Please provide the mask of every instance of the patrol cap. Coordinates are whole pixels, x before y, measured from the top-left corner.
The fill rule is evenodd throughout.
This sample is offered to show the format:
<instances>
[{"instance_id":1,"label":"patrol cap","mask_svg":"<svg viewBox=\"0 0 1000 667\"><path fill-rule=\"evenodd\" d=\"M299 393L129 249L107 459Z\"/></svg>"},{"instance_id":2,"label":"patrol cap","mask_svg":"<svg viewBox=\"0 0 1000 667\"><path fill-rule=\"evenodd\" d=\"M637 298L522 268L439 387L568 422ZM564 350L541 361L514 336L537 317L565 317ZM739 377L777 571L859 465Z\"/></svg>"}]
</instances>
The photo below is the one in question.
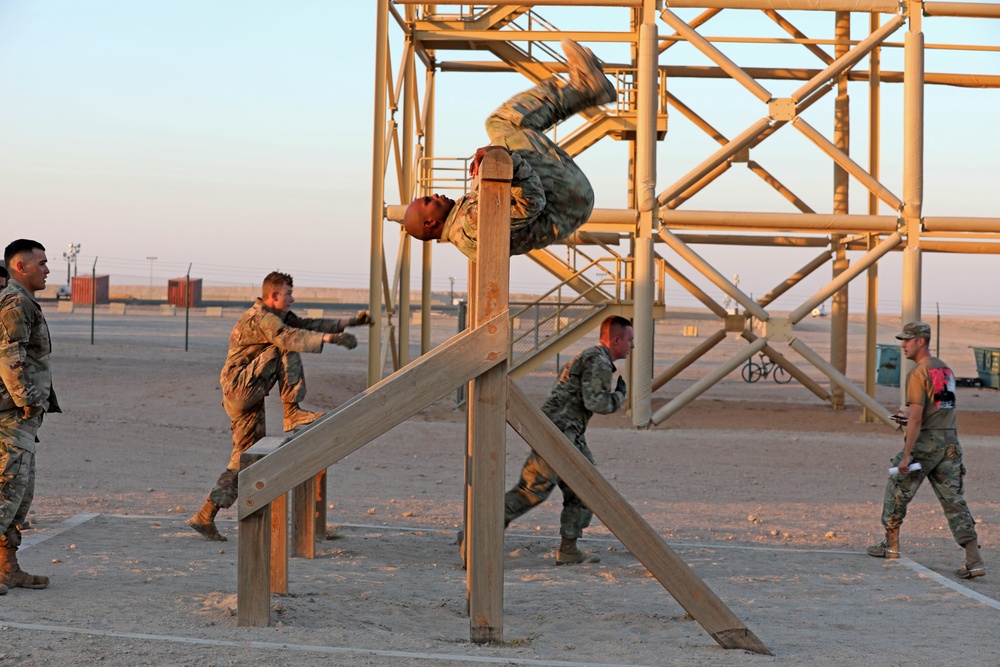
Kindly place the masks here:
<instances>
[{"instance_id":1,"label":"patrol cap","mask_svg":"<svg viewBox=\"0 0 1000 667\"><path fill-rule=\"evenodd\" d=\"M917 321L918 322L911 322L905 325L902 332L896 335L896 339L904 340L916 338L921 338L930 339L931 335L931 329L929 324Z\"/></svg>"}]
</instances>

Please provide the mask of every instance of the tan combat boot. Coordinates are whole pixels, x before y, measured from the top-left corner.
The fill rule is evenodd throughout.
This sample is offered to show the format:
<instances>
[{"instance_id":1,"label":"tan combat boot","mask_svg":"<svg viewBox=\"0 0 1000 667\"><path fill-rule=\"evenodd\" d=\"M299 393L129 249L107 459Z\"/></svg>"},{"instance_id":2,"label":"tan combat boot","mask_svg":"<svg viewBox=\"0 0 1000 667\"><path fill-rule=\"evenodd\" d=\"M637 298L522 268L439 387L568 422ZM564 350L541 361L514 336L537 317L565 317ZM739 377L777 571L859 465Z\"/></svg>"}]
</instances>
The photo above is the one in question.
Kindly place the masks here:
<instances>
[{"instance_id":1,"label":"tan combat boot","mask_svg":"<svg viewBox=\"0 0 1000 667\"><path fill-rule=\"evenodd\" d=\"M899 546L899 527L890 529L886 528L886 538L880 543L867 547L866 551L869 556L891 559L895 559L900 557Z\"/></svg>"},{"instance_id":2,"label":"tan combat boot","mask_svg":"<svg viewBox=\"0 0 1000 667\"><path fill-rule=\"evenodd\" d=\"M970 579L986 575L986 569L979 552L978 544L976 540L972 540L965 545L966 555L966 562L964 566L955 572L957 576L964 579Z\"/></svg>"},{"instance_id":3,"label":"tan combat boot","mask_svg":"<svg viewBox=\"0 0 1000 667\"><path fill-rule=\"evenodd\" d=\"M17 587L32 589L43 589L48 586L49 578L45 576L32 575L21 570L16 557L16 549L12 547L0 547L0 585L9 589Z\"/></svg>"},{"instance_id":4,"label":"tan combat boot","mask_svg":"<svg viewBox=\"0 0 1000 667\"><path fill-rule=\"evenodd\" d=\"M200 510L186 522L190 527L203 536L206 540L213 541L227 541L226 537L219 533L214 522L215 517L221 508L210 500L207 500Z\"/></svg>"},{"instance_id":5,"label":"tan combat boot","mask_svg":"<svg viewBox=\"0 0 1000 667\"><path fill-rule=\"evenodd\" d=\"M615 87L605 75L599 61L590 50L581 46L571 39L566 38L562 40L561 44L566 57L572 85L573 87L586 93L589 100L594 107L614 101L617 95Z\"/></svg>"},{"instance_id":6,"label":"tan combat boot","mask_svg":"<svg viewBox=\"0 0 1000 667\"><path fill-rule=\"evenodd\" d=\"M312 412L301 409L297 403L284 404L284 431L288 432L292 431L298 427L312 423L324 415L324 412Z\"/></svg>"},{"instance_id":7,"label":"tan combat boot","mask_svg":"<svg viewBox=\"0 0 1000 667\"><path fill-rule=\"evenodd\" d=\"M577 538L562 538L556 557L556 565L568 565L601 562L598 556L582 553L576 546Z\"/></svg>"}]
</instances>

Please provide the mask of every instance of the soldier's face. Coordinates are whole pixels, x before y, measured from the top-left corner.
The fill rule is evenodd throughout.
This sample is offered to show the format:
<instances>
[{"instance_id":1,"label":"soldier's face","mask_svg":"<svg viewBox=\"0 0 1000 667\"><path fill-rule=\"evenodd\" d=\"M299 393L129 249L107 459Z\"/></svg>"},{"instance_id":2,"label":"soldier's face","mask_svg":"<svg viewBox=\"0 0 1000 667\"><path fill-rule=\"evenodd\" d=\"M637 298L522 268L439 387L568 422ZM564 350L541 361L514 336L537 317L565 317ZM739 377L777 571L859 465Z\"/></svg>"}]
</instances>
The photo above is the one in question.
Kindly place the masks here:
<instances>
[{"instance_id":1,"label":"soldier's face","mask_svg":"<svg viewBox=\"0 0 1000 667\"><path fill-rule=\"evenodd\" d=\"M273 292L272 304L272 308L284 314L290 311L292 305L295 301L292 287L285 285L281 290Z\"/></svg>"},{"instance_id":2,"label":"soldier's face","mask_svg":"<svg viewBox=\"0 0 1000 667\"><path fill-rule=\"evenodd\" d=\"M633 327L629 326L623 328L620 335L612 337L609 348L612 357L612 361L615 361L627 358L634 347L634 332Z\"/></svg>"},{"instance_id":3,"label":"soldier's face","mask_svg":"<svg viewBox=\"0 0 1000 667\"><path fill-rule=\"evenodd\" d=\"M45 288L46 280L49 273L47 256L43 250L36 248L30 253L22 253L13 259L13 268L18 274L19 281L23 284L26 289L33 293Z\"/></svg>"},{"instance_id":4,"label":"soldier's face","mask_svg":"<svg viewBox=\"0 0 1000 667\"><path fill-rule=\"evenodd\" d=\"M905 357L910 360L914 360L919 351L923 347L924 339L922 338L912 338L910 339L904 339L900 341L901 347Z\"/></svg>"}]
</instances>

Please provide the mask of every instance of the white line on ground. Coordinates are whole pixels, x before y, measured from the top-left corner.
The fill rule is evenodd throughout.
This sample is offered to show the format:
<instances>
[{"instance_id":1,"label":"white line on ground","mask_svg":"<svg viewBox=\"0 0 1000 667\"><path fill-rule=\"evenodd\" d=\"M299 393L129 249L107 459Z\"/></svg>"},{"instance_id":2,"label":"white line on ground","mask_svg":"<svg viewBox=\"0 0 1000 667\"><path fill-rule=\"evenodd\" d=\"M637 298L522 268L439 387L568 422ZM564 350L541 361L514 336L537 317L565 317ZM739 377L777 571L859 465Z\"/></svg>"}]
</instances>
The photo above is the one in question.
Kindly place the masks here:
<instances>
[{"instance_id":1,"label":"white line on ground","mask_svg":"<svg viewBox=\"0 0 1000 667\"><path fill-rule=\"evenodd\" d=\"M906 557L898 558L898 563L911 569L919 574L925 576L942 585L950 588L956 591L1000 611L1000 602L979 593L967 587L925 567Z\"/></svg>"},{"instance_id":2,"label":"white line on ground","mask_svg":"<svg viewBox=\"0 0 1000 667\"><path fill-rule=\"evenodd\" d=\"M456 662L547 667L651 667L644 665L634 665L603 663L587 663L557 660L551 661L510 657L473 656L437 653L427 653L295 644L257 641L218 640L190 637L109 631L68 626L21 623L0 620L0 629L12 628L22 630L64 633L148 641L159 641L192 645L219 646L243 649L250 648L271 650L340 655L361 655L429 661L433 664L439 665L445 662Z\"/></svg>"},{"instance_id":3,"label":"white line on ground","mask_svg":"<svg viewBox=\"0 0 1000 667\"><path fill-rule=\"evenodd\" d=\"M24 550L36 545L78 526L100 515L96 513L82 513L65 520L54 528L38 532L28 537L22 536L22 540L19 549Z\"/></svg>"}]
</instances>

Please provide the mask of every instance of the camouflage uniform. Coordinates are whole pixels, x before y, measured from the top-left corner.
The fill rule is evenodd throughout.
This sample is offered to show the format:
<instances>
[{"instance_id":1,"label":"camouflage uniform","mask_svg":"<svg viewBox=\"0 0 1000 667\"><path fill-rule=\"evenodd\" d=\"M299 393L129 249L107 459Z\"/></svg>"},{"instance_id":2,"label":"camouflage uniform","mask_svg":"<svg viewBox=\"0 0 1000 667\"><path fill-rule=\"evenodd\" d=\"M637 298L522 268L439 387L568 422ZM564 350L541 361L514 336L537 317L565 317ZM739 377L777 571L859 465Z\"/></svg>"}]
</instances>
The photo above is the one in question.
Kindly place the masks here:
<instances>
[{"instance_id":1,"label":"camouflage uniform","mask_svg":"<svg viewBox=\"0 0 1000 667\"><path fill-rule=\"evenodd\" d=\"M487 119L486 130L493 145L506 147L512 152L513 178L511 185L511 255L522 254L546 246L575 232L590 216L594 203L594 193L588 180L569 155L543 133L557 123L595 104L593 94L555 79L547 79L532 89L514 96ZM471 259L475 259L478 235L478 184L471 192L458 200L446 219L441 237L441 242L450 242Z\"/></svg>"},{"instance_id":2,"label":"camouflage uniform","mask_svg":"<svg viewBox=\"0 0 1000 667\"><path fill-rule=\"evenodd\" d=\"M592 413L611 414L622 406L625 396L620 391L612 391L611 382L615 368L608 348L602 344L584 350L564 367L558 382L543 405L542 410L549 418L592 464L595 460L586 443L585 431ZM560 534L563 538L576 539L582 536L582 531L590 524L593 514L570 488L560 480L553 469L540 457L532 451L524 464L518 484L505 494L505 526L545 500L557 484L563 494Z\"/></svg>"},{"instance_id":3,"label":"camouflage uniform","mask_svg":"<svg viewBox=\"0 0 1000 667\"><path fill-rule=\"evenodd\" d=\"M223 394L223 405L231 420L233 451L228 465L209 495L209 500L219 507L228 508L237 500L237 477L242 453L266 435L264 398L275 383L279 384L282 402L286 404L301 402L307 393L300 352L322 352L324 333L342 333L348 321L337 319L306 319L289 312L283 316L265 306L259 297L255 305L248 310L235 325L230 337L230 349L220 377Z\"/></svg>"},{"instance_id":4,"label":"camouflage uniform","mask_svg":"<svg viewBox=\"0 0 1000 667\"><path fill-rule=\"evenodd\" d=\"M0 409L0 548L16 548L22 542L18 526L23 525L33 498L35 478L35 456L38 429L42 422L44 412L61 412L52 385L50 366L51 342L48 327L38 302L18 281L11 279L0 294ZM23 406L41 406L43 411L27 420L23 418Z\"/></svg>"},{"instance_id":5,"label":"camouflage uniform","mask_svg":"<svg viewBox=\"0 0 1000 667\"><path fill-rule=\"evenodd\" d=\"M922 469L906 474L890 476L886 486L882 522L887 529L897 529L903 521L909 504L925 477L929 480L940 502L953 535L960 547L977 540L974 520L964 498L964 477L966 470L962 461L962 450L957 436L955 408L955 381L953 371L943 362L933 356L921 360L907 376L907 404L920 404L924 406L920 433L911 453L912 462L919 462ZM893 466L898 465L902 456L902 451L892 459Z\"/></svg>"}]
</instances>

